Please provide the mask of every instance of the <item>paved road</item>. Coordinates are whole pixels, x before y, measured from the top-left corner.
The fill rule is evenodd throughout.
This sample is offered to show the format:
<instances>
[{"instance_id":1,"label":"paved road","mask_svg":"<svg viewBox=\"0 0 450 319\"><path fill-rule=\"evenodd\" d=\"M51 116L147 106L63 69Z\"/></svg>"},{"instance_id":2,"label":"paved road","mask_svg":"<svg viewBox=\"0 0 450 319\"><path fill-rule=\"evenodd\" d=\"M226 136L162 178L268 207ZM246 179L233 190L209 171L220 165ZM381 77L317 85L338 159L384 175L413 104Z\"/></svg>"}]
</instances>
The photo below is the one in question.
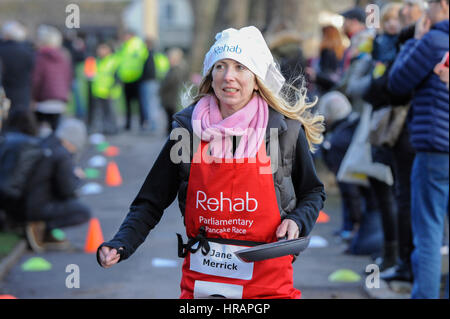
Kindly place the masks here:
<instances>
[{"instance_id":1,"label":"paved road","mask_svg":"<svg viewBox=\"0 0 450 319\"><path fill-rule=\"evenodd\" d=\"M177 202L174 202L166 211L160 223L150 234L144 243L131 258L109 269L99 267L93 254L87 254L83 251L88 225L77 226L66 230L66 235L79 250L78 252L49 252L38 254L27 251L0 284L0 294L11 294L19 298L178 298L182 259L177 258L177 249L176 232L185 233ZM368 256L353 256L342 254L346 246L331 234L340 226L339 203L337 196L329 196L324 210L330 215L330 222L325 224L317 224L311 235L319 235L328 240L329 246L325 248L308 248L294 264L294 286L301 290L303 298L368 298L363 288L364 270L371 260ZM105 187L101 194L81 196L83 200L93 208L93 216L99 218L105 240L109 239L114 235L127 212L128 206L138 191L165 140L163 131L157 134L141 134L137 132L124 133L107 139L110 144L120 147L120 155L114 158L118 165L124 183L118 187ZM328 276L334 271L342 268L351 269L363 276L360 282L354 283L329 283ZM52 270L39 272L23 272L20 266L31 257L43 257L52 264ZM66 278L71 274L66 271L66 267L71 264L78 265L80 273L80 288L66 288ZM83 155L81 163L83 168L91 156L99 154L94 146L90 146ZM96 181L103 184L104 168L100 178Z\"/></svg>"}]
</instances>

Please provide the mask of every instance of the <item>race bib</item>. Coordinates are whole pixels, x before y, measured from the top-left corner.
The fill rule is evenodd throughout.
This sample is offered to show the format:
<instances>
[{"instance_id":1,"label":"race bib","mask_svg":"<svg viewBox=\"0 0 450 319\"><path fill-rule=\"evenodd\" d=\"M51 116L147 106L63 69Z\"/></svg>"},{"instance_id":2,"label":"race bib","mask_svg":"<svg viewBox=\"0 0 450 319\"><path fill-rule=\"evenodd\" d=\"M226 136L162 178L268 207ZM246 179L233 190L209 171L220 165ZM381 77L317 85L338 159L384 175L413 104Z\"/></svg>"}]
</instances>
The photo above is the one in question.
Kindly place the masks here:
<instances>
[{"instance_id":1,"label":"race bib","mask_svg":"<svg viewBox=\"0 0 450 319\"><path fill-rule=\"evenodd\" d=\"M195 253L190 253L190 270L205 274L230 278L238 279L251 280L253 273L253 269L254 263L247 263L240 260L233 252L243 249L243 246L226 245L210 242L209 241L210 251L206 256L202 254L200 250Z\"/></svg>"}]
</instances>

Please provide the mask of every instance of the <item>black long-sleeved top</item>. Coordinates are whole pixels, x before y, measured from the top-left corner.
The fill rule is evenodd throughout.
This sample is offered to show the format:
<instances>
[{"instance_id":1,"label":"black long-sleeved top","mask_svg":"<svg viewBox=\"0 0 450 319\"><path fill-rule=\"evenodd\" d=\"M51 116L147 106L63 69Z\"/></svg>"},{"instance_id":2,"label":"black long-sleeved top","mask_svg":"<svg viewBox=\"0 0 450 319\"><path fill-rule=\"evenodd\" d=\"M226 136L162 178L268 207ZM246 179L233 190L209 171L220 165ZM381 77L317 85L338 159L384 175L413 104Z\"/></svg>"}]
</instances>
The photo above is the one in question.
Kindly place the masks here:
<instances>
[{"instance_id":1,"label":"black long-sleeved top","mask_svg":"<svg viewBox=\"0 0 450 319\"><path fill-rule=\"evenodd\" d=\"M273 174L275 189L281 217L292 219L299 227L301 237L309 234L315 223L325 198L324 188L317 176L305 134L303 129L298 121L287 119L279 113L269 107L269 120L266 132L266 148L270 153L269 138L271 129L277 129L279 145L277 153L282 155L277 162L278 168ZM139 192L131 205L128 213L119 230L112 240L104 243L99 247L106 246L118 249L122 246L121 260L128 258L146 238L150 230L154 228L160 220L164 211L175 199L178 193L178 200L181 212L184 213L189 175L190 162L188 157L187 163L174 163L171 159L171 152L174 147L180 148L177 140L168 139L162 149ZM183 145L184 151L194 149L190 154L190 159L195 151L193 144L191 121L193 105L174 115L173 128L186 128L185 132L190 134L190 145ZM269 154L272 158L274 154Z\"/></svg>"}]
</instances>

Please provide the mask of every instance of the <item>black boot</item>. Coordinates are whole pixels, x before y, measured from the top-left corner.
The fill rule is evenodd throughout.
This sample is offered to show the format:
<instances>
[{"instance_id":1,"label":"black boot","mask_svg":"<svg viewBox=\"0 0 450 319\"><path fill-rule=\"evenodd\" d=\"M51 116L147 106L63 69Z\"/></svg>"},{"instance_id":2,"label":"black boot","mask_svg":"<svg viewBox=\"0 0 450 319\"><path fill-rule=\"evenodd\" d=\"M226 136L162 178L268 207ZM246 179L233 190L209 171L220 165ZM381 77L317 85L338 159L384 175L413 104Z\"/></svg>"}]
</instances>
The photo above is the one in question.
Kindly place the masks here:
<instances>
[{"instance_id":1,"label":"black boot","mask_svg":"<svg viewBox=\"0 0 450 319\"><path fill-rule=\"evenodd\" d=\"M383 251L383 255L375 260L375 262L378 266L380 271L381 272L396 265L398 256L398 244L395 240L394 242L385 242Z\"/></svg>"},{"instance_id":2,"label":"black boot","mask_svg":"<svg viewBox=\"0 0 450 319\"><path fill-rule=\"evenodd\" d=\"M413 281L413 277L412 268L410 263L406 263L402 261L399 261L399 262L396 266L389 269L388 269L380 274L380 279L381 279L387 282L396 281L403 281L412 283Z\"/></svg>"}]
</instances>

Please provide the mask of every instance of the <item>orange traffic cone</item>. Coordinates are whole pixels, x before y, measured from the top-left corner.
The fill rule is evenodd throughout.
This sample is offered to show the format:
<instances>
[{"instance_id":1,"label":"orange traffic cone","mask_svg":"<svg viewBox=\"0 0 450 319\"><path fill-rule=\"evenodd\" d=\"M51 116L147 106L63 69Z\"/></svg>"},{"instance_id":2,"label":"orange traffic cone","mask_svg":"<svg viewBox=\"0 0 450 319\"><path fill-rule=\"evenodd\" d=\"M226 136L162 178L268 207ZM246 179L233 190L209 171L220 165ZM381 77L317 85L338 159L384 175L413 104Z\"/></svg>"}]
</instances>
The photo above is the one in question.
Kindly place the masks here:
<instances>
[{"instance_id":1,"label":"orange traffic cone","mask_svg":"<svg viewBox=\"0 0 450 319\"><path fill-rule=\"evenodd\" d=\"M98 248L104 241L104 240L102 232L98 218L91 218L89 225L88 232L86 237L85 248L84 247L85 253L96 253Z\"/></svg>"},{"instance_id":2,"label":"orange traffic cone","mask_svg":"<svg viewBox=\"0 0 450 319\"><path fill-rule=\"evenodd\" d=\"M116 186L120 186L122 183L122 179L117 165L114 161L110 161L108 164L106 169L106 173L105 182L107 186L112 186L112 187Z\"/></svg>"},{"instance_id":3,"label":"orange traffic cone","mask_svg":"<svg viewBox=\"0 0 450 319\"><path fill-rule=\"evenodd\" d=\"M319 223L328 223L330 219L330 218L325 212L321 211L320 210L319 215L316 222Z\"/></svg>"}]
</instances>

